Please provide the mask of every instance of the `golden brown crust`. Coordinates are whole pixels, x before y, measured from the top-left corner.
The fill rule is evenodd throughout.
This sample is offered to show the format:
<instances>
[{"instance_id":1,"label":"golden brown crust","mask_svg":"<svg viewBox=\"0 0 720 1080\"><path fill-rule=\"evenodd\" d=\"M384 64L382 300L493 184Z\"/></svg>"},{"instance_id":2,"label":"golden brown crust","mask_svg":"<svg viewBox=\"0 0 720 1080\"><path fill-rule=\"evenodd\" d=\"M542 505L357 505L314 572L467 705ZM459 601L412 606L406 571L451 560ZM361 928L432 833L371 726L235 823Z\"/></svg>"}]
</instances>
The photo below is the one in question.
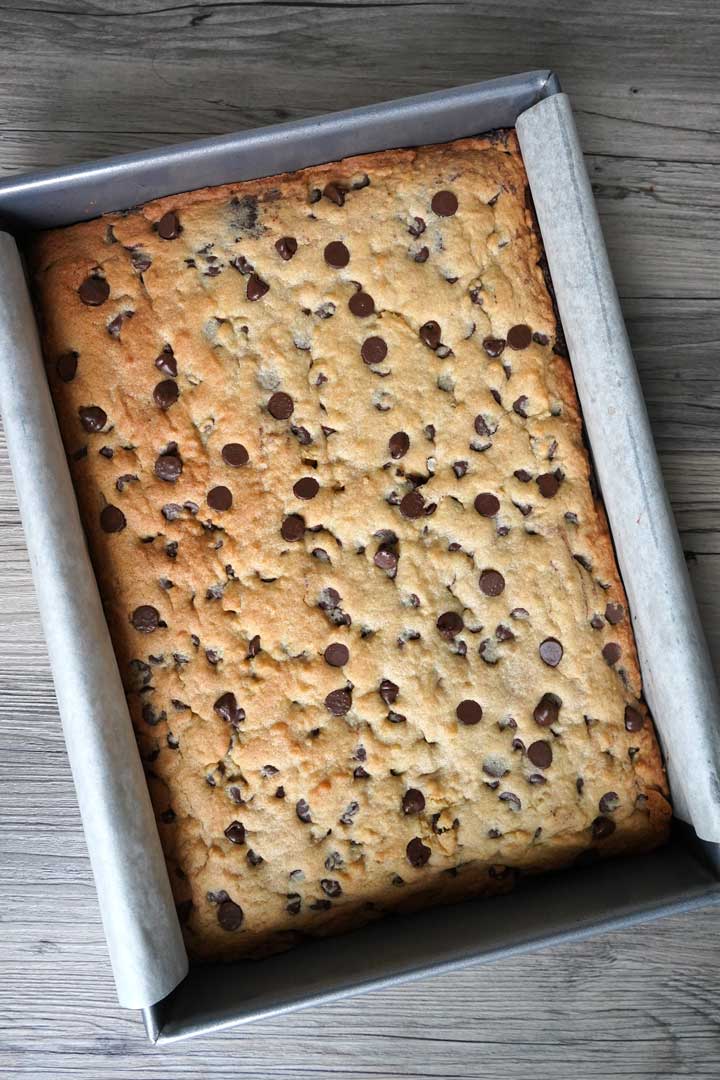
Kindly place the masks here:
<instances>
[{"instance_id":1,"label":"golden brown crust","mask_svg":"<svg viewBox=\"0 0 720 1080\"><path fill-rule=\"evenodd\" d=\"M570 365L552 350L557 325L539 264L541 250L525 200L526 180L514 133L438 146L368 155L292 174L176 196L37 238L30 255L52 391L133 716L189 946L201 958L273 951L301 934L336 932L387 910L509 888L514 874L565 865L590 848L606 854L651 848L666 836L669 812L659 750L643 704L634 641L604 513L593 498ZM293 398L290 418L272 417L268 401L278 392ZM460 723L456 709L463 700L482 705L479 724ZM245 446L249 463L231 467L221 453L230 442ZM347 246L348 265L330 266L323 251L333 241ZM350 651L344 667L332 667L323 656L333 642ZM423 515L409 518L399 505L412 491ZM545 695L556 695L559 715L535 710ZM369 355L367 339L383 338L387 355ZM398 686L396 702L378 690L383 678Z\"/></svg>"}]
</instances>

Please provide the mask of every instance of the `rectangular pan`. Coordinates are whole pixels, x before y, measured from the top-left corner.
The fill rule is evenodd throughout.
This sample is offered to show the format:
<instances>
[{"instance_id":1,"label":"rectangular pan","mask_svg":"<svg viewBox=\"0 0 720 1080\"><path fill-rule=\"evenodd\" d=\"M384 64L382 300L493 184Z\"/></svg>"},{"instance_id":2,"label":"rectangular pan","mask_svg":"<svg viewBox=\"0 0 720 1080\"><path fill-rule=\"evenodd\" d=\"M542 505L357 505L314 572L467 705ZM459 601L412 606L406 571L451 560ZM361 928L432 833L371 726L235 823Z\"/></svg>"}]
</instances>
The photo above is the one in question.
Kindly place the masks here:
<instances>
[{"instance_id":1,"label":"rectangular pan","mask_svg":"<svg viewBox=\"0 0 720 1080\"><path fill-rule=\"evenodd\" d=\"M192 968L185 980L162 1001L142 1012L149 1039L164 1044L359 992L610 930L655 917L720 903L720 846L700 843L690 828L677 824L670 845L641 859L614 860L530 879L509 896L481 899L404 916L391 916L342 937L314 941L270 959ZM520 113L561 89L554 73L544 70L280 125L3 181L0 185L0 226L20 237L25 231L63 225L133 206L161 196L206 186L270 175L366 152L450 140L514 125Z\"/></svg>"}]
</instances>

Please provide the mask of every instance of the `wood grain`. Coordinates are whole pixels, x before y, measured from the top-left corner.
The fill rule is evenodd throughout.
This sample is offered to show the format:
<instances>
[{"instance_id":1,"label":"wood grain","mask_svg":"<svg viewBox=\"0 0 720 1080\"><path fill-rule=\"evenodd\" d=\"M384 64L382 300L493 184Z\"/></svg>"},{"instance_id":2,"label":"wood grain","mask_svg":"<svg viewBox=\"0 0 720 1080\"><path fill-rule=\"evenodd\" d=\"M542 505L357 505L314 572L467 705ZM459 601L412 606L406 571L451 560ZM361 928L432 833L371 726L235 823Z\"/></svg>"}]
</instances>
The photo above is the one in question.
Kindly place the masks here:
<instances>
[{"instance_id":1,"label":"wood grain","mask_svg":"<svg viewBox=\"0 0 720 1080\"><path fill-rule=\"evenodd\" d=\"M554 67L572 98L664 470L711 648L720 664L720 228L720 10L706 0L608 0L599 9L577 0L503 0L502 4L424 0L327 0L183 2L152 0L3 0L0 78L0 176L343 108L536 67ZM149 1048L137 1016L117 1008L71 782L5 448L0 440L0 1077L98 1079L373 1077L566 1080L715 1077L720 1074L720 914L716 911L684 916L330 1005L162 1051Z\"/></svg>"}]
</instances>

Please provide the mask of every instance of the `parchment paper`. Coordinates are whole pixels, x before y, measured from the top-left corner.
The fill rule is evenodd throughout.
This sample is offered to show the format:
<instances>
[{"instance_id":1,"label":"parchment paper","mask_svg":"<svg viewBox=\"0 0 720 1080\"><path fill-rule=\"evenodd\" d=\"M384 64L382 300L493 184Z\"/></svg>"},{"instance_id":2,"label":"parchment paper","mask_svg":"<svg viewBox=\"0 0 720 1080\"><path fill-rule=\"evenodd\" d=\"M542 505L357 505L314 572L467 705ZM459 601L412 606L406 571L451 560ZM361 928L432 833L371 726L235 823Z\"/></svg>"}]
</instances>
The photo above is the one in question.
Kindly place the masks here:
<instances>
[{"instance_id":1,"label":"parchment paper","mask_svg":"<svg viewBox=\"0 0 720 1080\"><path fill-rule=\"evenodd\" d=\"M653 714L665 755L675 815L692 825L700 838L720 843L720 697L654 446L647 414L567 96L560 93L541 102L518 117L517 128L591 447L632 615L647 702Z\"/></svg>"},{"instance_id":2,"label":"parchment paper","mask_svg":"<svg viewBox=\"0 0 720 1080\"><path fill-rule=\"evenodd\" d=\"M87 549L46 378L34 318L17 248L11 236L0 232L0 406L60 712L120 1005L131 1008L144 1008L166 996L186 975L188 963L148 792L119 675Z\"/></svg>"}]
</instances>

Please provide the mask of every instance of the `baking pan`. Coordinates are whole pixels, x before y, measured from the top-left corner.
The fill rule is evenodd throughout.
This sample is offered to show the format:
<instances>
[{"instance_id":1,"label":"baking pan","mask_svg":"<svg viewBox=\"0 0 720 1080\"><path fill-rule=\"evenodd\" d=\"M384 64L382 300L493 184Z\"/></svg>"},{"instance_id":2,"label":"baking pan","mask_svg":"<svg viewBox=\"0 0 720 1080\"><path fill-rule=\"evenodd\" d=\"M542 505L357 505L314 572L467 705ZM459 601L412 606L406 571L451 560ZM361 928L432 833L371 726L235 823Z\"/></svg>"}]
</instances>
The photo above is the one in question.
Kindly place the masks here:
<instances>
[{"instance_id":1,"label":"baking pan","mask_svg":"<svg viewBox=\"0 0 720 1080\"><path fill-rule=\"evenodd\" d=\"M670 845L641 858L611 860L525 880L511 895L470 901L408 915L393 915L341 937L308 942L284 954L257 961L194 967L170 995L142 1011L148 1035L152 1043L167 1043L353 993L604 931L631 925L642 920L720 902L720 845L700 842L691 828L676 822ZM24 231L67 224L185 190L263 176L375 150L444 141L513 125L521 114L540 101L561 92L558 78L550 70L534 72L272 127L0 182L0 227L21 238Z\"/></svg>"}]
</instances>

